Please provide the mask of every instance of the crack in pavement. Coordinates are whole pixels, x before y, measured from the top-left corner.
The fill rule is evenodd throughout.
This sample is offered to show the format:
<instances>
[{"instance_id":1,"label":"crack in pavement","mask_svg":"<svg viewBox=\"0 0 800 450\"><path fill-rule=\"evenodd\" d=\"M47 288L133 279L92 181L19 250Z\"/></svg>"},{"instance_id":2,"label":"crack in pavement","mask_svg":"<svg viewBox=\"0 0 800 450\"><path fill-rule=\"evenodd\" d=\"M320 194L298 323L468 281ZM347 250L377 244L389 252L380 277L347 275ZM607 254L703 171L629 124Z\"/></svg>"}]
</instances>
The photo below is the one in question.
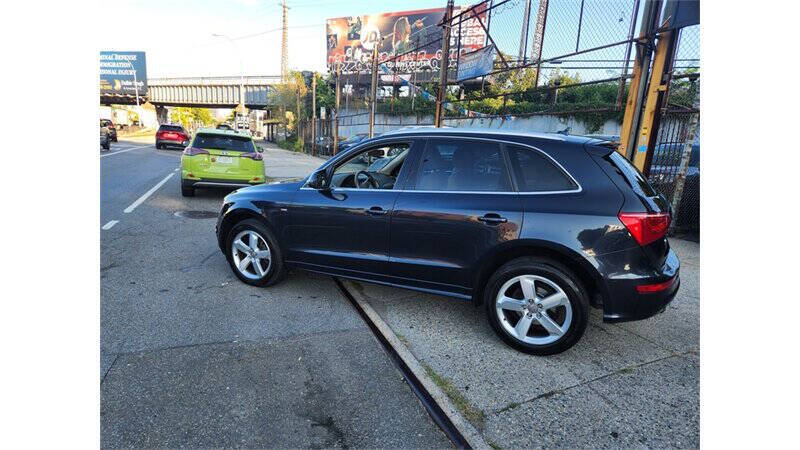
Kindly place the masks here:
<instances>
[{"instance_id":1,"label":"crack in pavement","mask_svg":"<svg viewBox=\"0 0 800 450\"><path fill-rule=\"evenodd\" d=\"M624 367L603 375L568 386L564 388L556 389L540 394L530 399L519 402L513 402L501 408L492 411L494 415L500 414L506 411L514 409L522 405L541 399L550 397L557 394L563 393L569 390L589 384L612 376L630 372L636 369L661 361L676 357L681 357L690 354L697 354L692 350L682 352L675 352L669 355L649 361Z\"/></svg>"}]
</instances>

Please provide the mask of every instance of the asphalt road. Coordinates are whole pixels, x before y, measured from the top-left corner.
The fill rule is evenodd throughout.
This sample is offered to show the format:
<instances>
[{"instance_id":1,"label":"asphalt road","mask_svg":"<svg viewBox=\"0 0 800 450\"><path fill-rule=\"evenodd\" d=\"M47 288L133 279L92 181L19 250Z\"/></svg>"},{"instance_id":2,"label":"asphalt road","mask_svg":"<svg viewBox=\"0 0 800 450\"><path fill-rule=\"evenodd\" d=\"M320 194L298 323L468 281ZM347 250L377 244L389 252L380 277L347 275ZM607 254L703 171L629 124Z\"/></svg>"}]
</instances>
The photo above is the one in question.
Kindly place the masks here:
<instances>
[{"instance_id":1,"label":"asphalt road","mask_svg":"<svg viewBox=\"0 0 800 450\"><path fill-rule=\"evenodd\" d=\"M179 150L156 150L150 143L121 141L113 144L111 152L101 154L101 367L101 447L267 447L450 447L449 441L435 425L355 311L339 293L331 278L292 272L283 283L269 289L254 288L237 281L218 248L214 234L215 215L227 190L198 190L195 198L183 198L180 193ZM274 177L303 175L320 162L278 151L266 151L267 174ZM179 215L190 211L209 218L194 219Z\"/></svg>"}]
</instances>

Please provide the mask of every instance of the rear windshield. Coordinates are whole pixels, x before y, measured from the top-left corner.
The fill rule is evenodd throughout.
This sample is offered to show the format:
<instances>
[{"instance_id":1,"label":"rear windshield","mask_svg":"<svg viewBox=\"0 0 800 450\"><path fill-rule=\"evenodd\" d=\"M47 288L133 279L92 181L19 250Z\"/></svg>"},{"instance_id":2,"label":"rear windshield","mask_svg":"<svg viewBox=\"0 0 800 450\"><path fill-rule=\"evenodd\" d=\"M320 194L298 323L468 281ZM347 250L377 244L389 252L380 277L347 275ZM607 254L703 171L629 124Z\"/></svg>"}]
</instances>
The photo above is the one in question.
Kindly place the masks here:
<instances>
[{"instance_id":1,"label":"rear windshield","mask_svg":"<svg viewBox=\"0 0 800 450\"><path fill-rule=\"evenodd\" d=\"M166 125L162 125L161 127L160 125L159 131L166 131L179 132L183 131L183 128L179 126Z\"/></svg>"},{"instance_id":2,"label":"rear windshield","mask_svg":"<svg viewBox=\"0 0 800 450\"><path fill-rule=\"evenodd\" d=\"M607 157L612 161L623 177L637 193L643 194L648 197L654 197L658 195L646 180L641 172L624 157L615 151L610 153Z\"/></svg>"},{"instance_id":3,"label":"rear windshield","mask_svg":"<svg viewBox=\"0 0 800 450\"><path fill-rule=\"evenodd\" d=\"M243 152L254 152L255 150L252 140L250 138L246 137L210 134L198 134L193 142L192 146L196 148L225 150Z\"/></svg>"}]
</instances>

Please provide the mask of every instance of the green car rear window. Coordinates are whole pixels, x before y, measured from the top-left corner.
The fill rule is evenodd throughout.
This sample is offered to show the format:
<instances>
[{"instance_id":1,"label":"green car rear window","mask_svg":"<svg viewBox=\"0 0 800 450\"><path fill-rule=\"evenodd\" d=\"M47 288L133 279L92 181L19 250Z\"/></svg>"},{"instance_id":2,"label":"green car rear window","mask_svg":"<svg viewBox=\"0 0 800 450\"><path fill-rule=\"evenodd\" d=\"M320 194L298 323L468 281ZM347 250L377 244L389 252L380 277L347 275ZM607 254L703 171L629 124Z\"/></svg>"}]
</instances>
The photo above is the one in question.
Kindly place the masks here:
<instances>
[{"instance_id":1,"label":"green car rear window","mask_svg":"<svg viewBox=\"0 0 800 450\"><path fill-rule=\"evenodd\" d=\"M255 148L251 139L244 137L210 134L198 134L195 139L192 146L196 148L224 150L242 152L255 152Z\"/></svg>"}]
</instances>

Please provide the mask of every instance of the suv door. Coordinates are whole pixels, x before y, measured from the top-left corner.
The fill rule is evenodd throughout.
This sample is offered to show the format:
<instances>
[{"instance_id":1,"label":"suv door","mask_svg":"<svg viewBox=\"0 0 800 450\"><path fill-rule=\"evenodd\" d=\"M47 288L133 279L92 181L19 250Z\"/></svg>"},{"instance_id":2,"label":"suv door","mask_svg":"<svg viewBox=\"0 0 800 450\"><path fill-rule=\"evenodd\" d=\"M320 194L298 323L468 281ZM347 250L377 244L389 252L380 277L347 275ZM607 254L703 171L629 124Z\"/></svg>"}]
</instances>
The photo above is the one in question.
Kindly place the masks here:
<instances>
[{"instance_id":1,"label":"suv door","mask_svg":"<svg viewBox=\"0 0 800 450\"><path fill-rule=\"evenodd\" d=\"M358 188L350 184L356 172L367 169L369 163L361 156L390 147L402 147L406 149L406 159L414 142L409 139L386 141L372 145L353 155L334 163L332 186L330 190L319 190L304 186L297 193L291 209L289 236L290 247L286 259L309 269L372 278L385 275L388 258L389 215L399 191L399 185L405 176L407 164L406 160L399 166L385 168L389 173L372 173L381 180L382 188Z\"/></svg>"},{"instance_id":2,"label":"suv door","mask_svg":"<svg viewBox=\"0 0 800 450\"><path fill-rule=\"evenodd\" d=\"M500 244L518 238L523 217L520 198L513 188L506 157L499 143L488 139L453 137L437 137L428 139L424 150L409 178L407 186L397 198L392 212L389 250L390 274L408 279L415 286L424 289L454 293L467 297L471 295L475 271L482 259Z\"/></svg>"}]
</instances>

